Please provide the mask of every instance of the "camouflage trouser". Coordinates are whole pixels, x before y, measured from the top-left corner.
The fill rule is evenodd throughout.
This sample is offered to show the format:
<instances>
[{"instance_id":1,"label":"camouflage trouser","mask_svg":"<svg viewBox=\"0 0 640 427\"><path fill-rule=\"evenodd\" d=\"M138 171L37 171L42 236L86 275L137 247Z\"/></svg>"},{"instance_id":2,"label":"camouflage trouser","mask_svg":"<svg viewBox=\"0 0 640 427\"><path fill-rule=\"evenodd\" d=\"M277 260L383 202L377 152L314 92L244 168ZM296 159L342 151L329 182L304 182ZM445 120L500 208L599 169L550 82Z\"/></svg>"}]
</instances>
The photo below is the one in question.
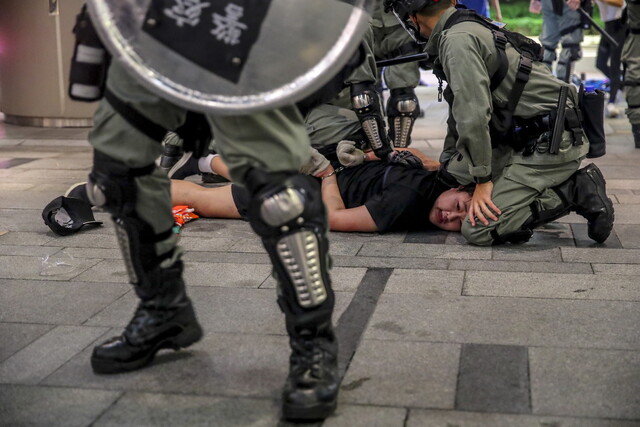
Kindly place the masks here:
<instances>
[{"instance_id":1,"label":"camouflage trouser","mask_svg":"<svg viewBox=\"0 0 640 427\"><path fill-rule=\"evenodd\" d=\"M570 63L581 57L580 44L583 39L583 32L580 24L581 18L579 12L573 11L563 2L563 13L560 17L553 12L552 0L541 0L542 7L543 23L542 33L539 39L545 50L543 61L552 69L554 61L558 60L556 67L555 74L557 77L564 80L567 72L567 66L571 65ZM559 58L556 55L556 49L559 43L561 44L561 50Z\"/></svg>"},{"instance_id":2,"label":"camouflage trouser","mask_svg":"<svg viewBox=\"0 0 640 427\"><path fill-rule=\"evenodd\" d=\"M474 228L467 218L462 225L462 234L469 243L480 245L491 245L493 241L492 231L501 236L520 230L525 222L532 214L531 205L535 203L538 211L552 210L564 203L551 188L567 180L579 167L588 150L589 143L574 147L569 132L565 132L560 148L560 154L555 155L536 153L529 157L524 158L509 148L502 146L493 150L493 184L492 201L502 212L497 221L490 220L487 227L477 221ZM453 175L460 184L472 183L473 179L469 172L470 167L468 158L454 155L447 165L447 171Z\"/></svg>"}]
</instances>

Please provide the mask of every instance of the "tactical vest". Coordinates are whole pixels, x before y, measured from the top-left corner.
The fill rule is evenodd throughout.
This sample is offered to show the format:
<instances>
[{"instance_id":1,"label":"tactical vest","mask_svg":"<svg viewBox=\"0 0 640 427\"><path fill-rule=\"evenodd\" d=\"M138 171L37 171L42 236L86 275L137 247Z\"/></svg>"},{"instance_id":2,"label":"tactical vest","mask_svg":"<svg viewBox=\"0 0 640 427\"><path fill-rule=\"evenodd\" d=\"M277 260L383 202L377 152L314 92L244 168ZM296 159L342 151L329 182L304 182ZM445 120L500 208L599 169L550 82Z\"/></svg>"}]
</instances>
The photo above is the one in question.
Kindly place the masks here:
<instances>
[{"instance_id":1,"label":"tactical vest","mask_svg":"<svg viewBox=\"0 0 640 427\"><path fill-rule=\"evenodd\" d=\"M511 44L520 55L520 59L515 81L506 105L493 105L493 112L490 124L491 130L502 134L508 133L512 126L513 114L532 70L533 61L542 61L544 50L541 45L523 35L508 30L498 23L478 14L474 10L458 9L449 17L444 26L443 31L459 23L470 21L475 22L491 30L496 48L498 53L499 67L490 78L490 87L491 93L501 84L508 72L509 65L506 53L506 47L507 43ZM442 80L447 81L442 68L434 66L433 70L440 83L439 96L442 92ZM448 93L446 98L452 97L452 93Z\"/></svg>"}]
</instances>

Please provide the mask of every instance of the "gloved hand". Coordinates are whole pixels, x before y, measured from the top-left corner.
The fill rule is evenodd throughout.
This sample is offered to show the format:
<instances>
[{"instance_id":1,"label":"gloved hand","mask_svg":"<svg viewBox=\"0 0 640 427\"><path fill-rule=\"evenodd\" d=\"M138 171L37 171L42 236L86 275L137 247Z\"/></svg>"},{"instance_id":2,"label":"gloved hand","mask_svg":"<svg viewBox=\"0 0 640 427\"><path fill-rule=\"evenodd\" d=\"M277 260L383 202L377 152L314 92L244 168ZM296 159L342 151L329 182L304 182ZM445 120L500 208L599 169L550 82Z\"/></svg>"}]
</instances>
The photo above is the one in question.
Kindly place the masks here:
<instances>
[{"instance_id":1,"label":"gloved hand","mask_svg":"<svg viewBox=\"0 0 640 427\"><path fill-rule=\"evenodd\" d=\"M330 166L330 162L320 153L316 149L311 147L310 157L308 161L301 167L299 171L300 173L309 175L316 176L320 174L326 169Z\"/></svg>"},{"instance_id":2,"label":"gloved hand","mask_svg":"<svg viewBox=\"0 0 640 427\"><path fill-rule=\"evenodd\" d=\"M401 151L394 151L390 154L388 158L388 162L394 164L399 164L406 167L410 168L419 169L423 169L424 166L422 160L409 151L403 150Z\"/></svg>"},{"instance_id":3,"label":"gloved hand","mask_svg":"<svg viewBox=\"0 0 640 427\"><path fill-rule=\"evenodd\" d=\"M363 151L356 147L356 142L348 140L339 141L336 151L337 156L339 161L343 166L347 167L351 167L362 164L365 160L366 156Z\"/></svg>"}]
</instances>

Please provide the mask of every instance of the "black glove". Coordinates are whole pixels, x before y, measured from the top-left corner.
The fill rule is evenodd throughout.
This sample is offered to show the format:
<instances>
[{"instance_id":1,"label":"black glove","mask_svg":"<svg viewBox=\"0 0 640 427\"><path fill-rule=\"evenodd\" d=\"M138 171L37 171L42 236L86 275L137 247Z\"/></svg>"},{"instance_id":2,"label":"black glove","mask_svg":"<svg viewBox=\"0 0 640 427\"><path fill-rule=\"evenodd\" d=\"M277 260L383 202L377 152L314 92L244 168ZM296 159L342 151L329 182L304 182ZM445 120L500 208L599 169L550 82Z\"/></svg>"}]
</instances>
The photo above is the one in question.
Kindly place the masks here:
<instances>
[{"instance_id":1,"label":"black glove","mask_svg":"<svg viewBox=\"0 0 640 427\"><path fill-rule=\"evenodd\" d=\"M402 166L415 169L423 169L423 165L422 160L409 151L403 150L401 151L393 151L387 159L389 163L402 165Z\"/></svg>"}]
</instances>

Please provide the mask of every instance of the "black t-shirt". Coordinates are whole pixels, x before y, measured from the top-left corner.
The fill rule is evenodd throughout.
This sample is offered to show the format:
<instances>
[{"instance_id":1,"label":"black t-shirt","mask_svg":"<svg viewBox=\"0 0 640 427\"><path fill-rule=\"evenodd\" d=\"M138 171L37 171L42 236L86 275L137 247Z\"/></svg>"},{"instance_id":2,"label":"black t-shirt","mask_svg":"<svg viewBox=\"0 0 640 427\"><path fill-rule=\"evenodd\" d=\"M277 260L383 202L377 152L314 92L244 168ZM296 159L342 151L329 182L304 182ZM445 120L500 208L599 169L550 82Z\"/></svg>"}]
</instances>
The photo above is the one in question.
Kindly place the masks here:
<instances>
[{"instance_id":1,"label":"black t-shirt","mask_svg":"<svg viewBox=\"0 0 640 427\"><path fill-rule=\"evenodd\" d=\"M419 229L429 228L428 214L436 199L441 193L447 189L436 177L438 172L432 172L421 169L413 169L398 165L389 164L382 162L367 162L358 167L346 168L337 174L338 185L346 208L352 208L365 205L377 226L380 232L396 230Z\"/></svg>"},{"instance_id":2,"label":"black t-shirt","mask_svg":"<svg viewBox=\"0 0 640 427\"><path fill-rule=\"evenodd\" d=\"M338 186L346 208L353 208L365 205L377 226L379 232L396 230L423 229L433 227L428 220L428 214L436 199L441 193L449 188L437 179L437 172L432 172L421 169L413 169L402 166L376 161L345 169L337 173ZM248 192L242 187L232 185L232 193L236 206L242 216L246 217L250 198Z\"/></svg>"}]
</instances>

